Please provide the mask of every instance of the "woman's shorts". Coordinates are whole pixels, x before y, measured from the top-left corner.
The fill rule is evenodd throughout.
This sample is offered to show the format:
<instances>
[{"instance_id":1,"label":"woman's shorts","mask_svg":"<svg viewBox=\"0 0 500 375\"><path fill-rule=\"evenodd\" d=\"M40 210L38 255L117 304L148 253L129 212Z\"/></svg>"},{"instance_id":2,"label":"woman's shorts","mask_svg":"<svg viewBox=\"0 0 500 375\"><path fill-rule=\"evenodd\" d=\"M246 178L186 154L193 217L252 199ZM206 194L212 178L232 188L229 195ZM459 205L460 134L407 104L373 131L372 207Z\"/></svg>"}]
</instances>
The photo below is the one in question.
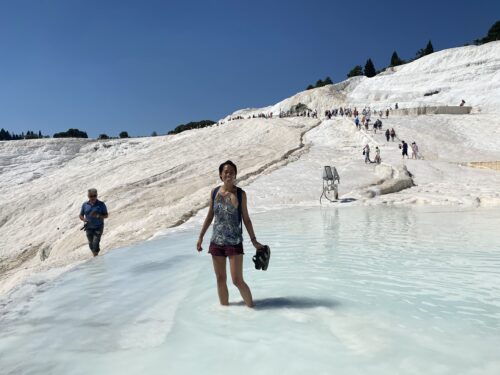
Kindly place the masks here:
<instances>
[{"instance_id":1,"label":"woman's shorts","mask_svg":"<svg viewBox=\"0 0 500 375\"><path fill-rule=\"evenodd\" d=\"M243 250L243 246L242 243L235 245L218 245L214 243L210 243L209 250L208 252L214 256L225 256L242 255L244 254Z\"/></svg>"}]
</instances>

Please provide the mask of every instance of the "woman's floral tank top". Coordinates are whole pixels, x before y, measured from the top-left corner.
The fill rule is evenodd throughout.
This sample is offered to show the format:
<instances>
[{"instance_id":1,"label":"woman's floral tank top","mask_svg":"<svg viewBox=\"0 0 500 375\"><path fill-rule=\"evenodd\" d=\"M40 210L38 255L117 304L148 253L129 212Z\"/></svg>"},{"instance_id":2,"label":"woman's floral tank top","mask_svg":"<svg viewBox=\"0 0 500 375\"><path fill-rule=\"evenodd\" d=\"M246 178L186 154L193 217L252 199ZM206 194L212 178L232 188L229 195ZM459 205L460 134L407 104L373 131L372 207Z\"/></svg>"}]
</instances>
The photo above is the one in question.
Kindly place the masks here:
<instances>
[{"instance_id":1,"label":"woman's floral tank top","mask_svg":"<svg viewBox=\"0 0 500 375\"><path fill-rule=\"evenodd\" d=\"M218 245L237 245L243 242L240 224L239 213L238 207L234 206L231 201L230 194L225 195L217 194L214 200L214 219L213 232L211 242Z\"/></svg>"}]
</instances>

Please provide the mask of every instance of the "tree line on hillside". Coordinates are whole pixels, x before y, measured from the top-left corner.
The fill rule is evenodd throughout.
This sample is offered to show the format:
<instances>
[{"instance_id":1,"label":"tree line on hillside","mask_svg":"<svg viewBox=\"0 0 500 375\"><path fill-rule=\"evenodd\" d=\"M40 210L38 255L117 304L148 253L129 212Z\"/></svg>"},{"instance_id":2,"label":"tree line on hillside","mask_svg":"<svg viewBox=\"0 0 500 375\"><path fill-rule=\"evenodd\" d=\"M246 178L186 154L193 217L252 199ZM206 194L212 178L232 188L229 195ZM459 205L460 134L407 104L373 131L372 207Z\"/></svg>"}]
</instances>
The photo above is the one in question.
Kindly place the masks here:
<instances>
[{"instance_id":1,"label":"tree line on hillside","mask_svg":"<svg viewBox=\"0 0 500 375\"><path fill-rule=\"evenodd\" d=\"M400 58L396 51L393 52L390 59L390 63L388 67L393 67L397 66L413 61L430 54L434 53L434 48L431 41L429 40L425 48L422 48L417 51L416 57L407 61ZM368 58L363 69L361 65L357 65L347 74L347 78L358 76L365 76L370 78L375 76L387 68L384 68L377 71L373 62L371 58Z\"/></svg>"},{"instance_id":2,"label":"tree line on hillside","mask_svg":"<svg viewBox=\"0 0 500 375\"><path fill-rule=\"evenodd\" d=\"M190 122L186 124L182 124L178 126L172 130L168 132L169 135L173 134L177 134L187 130L203 128L215 124L215 122L211 120L201 120L203 121L191 122Z\"/></svg>"},{"instance_id":3,"label":"tree line on hillside","mask_svg":"<svg viewBox=\"0 0 500 375\"><path fill-rule=\"evenodd\" d=\"M51 137L47 135L42 135L41 130L37 133L31 131L23 132L20 134L12 133L2 128L0 131L0 141L4 141L28 139L47 138ZM187 130L202 128L215 124L216 122L209 120L201 120L203 121L190 122L186 124L181 124L166 134L177 134ZM55 133L52 138L89 138L86 132L75 128L71 128L66 131ZM96 138L100 140L106 140L115 138L117 137L111 137L104 133L102 133ZM128 138L130 137L127 131L121 131L119 134L119 138ZM152 137L158 136L158 132L154 131L151 134Z\"/></svg>"},{"instance_id":4,"label":"tree line on hillside","mask_svg":"<svg viewBox=\"0 0 500 375\"><path fill-rule=\"evenodd\" d=\"M359 76L373 77L379 73L384 69L377 71L373 62L371 58L368 58L365 64L364 69L361 65L357 65L348 72L347 77L349 78ZM404 64L435 52L431 41L429 41L425 48L422 48L418 50L414 59L406 61L401 59L398 55L396 51L394 51L391 57L389 67L392 67ZM308 90L324 86L333 83L330 77L326 77L326 80L318 80L315 85L308 85L306 89Z\"/></svg>"},{"instance_id":5,"label":"tree line on hillside","mask_svg":"<svg viewBox=\"0 0 500 375\"><path fill-rule=\"evenodd\" d=\"M415 57L407 60L402 60L395 50L391 56L389 65L385 68L377 70L371 58L368 58L364 66L358 65L354 66L347 74L347 78L358 76L374 77L375 76L387 68L398 66L411 62L433 53L434 48L430 39L426 46L420 49L416 52ZM482 38L474 40L473 44L480 45L490 42L500 40L500 21L496 21L490 28L486 36ZM309 90L314 88L321 87L327 84L332 84L331 80L328 76L328 82L320 80L317 81L316 85L308 85L306 89Z\"/></svg>"},{"instance_id":6,"label":"tree line on hillside","mask_svg":"<svg viewBox=\"0 0 500 375\"><path fill-rule=\"evenodd\" d=\"M314 88L318 88L329 84L333 84L333 82L329 76L328 76L323 80L319 79L316 83L315 85L308 85L306 89L307 90L313 89Z\"/></svg>"},{"instance_id":7,"label":"tree line on hillside","mask_svg":"<svg viewBox=\"0 0 500 375\"><path fill-rule=\"evenodd\" d=\"M12 140L33 139L43 138L47 138L49 136L43 136L40 130L37 134L33 131L29 130L26 133L22 132L21 134L11 133L2 128L1 130L0 128L0 141Z\"/></svg>"}]
</instances>

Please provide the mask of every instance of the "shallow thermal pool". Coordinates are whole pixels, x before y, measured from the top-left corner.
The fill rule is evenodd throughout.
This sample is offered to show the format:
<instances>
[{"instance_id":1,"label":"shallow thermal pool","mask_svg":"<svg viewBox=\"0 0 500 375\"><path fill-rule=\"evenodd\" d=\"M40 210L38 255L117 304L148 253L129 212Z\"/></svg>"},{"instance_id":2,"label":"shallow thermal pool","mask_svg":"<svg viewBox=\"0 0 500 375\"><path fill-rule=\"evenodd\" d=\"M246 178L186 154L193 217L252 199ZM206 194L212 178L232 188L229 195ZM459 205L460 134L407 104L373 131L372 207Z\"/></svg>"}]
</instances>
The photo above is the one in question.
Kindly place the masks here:
<instances>
[{"instance_id":1,"label":"shallow thermal pool","mask_svg":"<svg viewBox=\"0 0 500 375\"><path fill-rule=\"evenodd\" d=\"M449 211L434 208L344 207L340 209L330 207L277 211L252 216L258 238L272 248L271 264L266 272L255 270L250 258L254 250L246 246L245 275L258 306L253 310L244 307L236 287L229 286L231 307L219 307L210 256L195 250L197 231L185 230L93 259L45 286L30 299L0 315L0 368L2 374L216 374L500 374L500 210ZM203 245L208 247L209 233Z\"/></svg>"}]
</instances>

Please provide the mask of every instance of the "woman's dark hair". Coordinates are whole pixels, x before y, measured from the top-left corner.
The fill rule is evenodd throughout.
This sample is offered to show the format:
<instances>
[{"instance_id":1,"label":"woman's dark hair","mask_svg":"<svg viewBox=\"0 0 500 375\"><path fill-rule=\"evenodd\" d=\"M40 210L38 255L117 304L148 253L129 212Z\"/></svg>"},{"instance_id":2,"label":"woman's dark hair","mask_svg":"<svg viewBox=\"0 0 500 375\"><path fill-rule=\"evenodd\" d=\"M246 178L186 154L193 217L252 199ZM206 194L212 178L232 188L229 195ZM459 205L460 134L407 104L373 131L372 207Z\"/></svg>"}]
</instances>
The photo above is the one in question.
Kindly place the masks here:
<instances>
[{"instance_id":1,"label":"woman's dark hair","mask_svg":"<svg viewBox=\"0 0 500 375\"><path fill-rule=\"evenodd\" d=\"M237 168L235 164L232 161L228 160L227 160L219 166L219 176L221 175L223 170L224 166L229 165L233 167L235 172L235 175L237 175ZM222 181L222 178L221 179Z\"/></svg>"}]
</instances>

